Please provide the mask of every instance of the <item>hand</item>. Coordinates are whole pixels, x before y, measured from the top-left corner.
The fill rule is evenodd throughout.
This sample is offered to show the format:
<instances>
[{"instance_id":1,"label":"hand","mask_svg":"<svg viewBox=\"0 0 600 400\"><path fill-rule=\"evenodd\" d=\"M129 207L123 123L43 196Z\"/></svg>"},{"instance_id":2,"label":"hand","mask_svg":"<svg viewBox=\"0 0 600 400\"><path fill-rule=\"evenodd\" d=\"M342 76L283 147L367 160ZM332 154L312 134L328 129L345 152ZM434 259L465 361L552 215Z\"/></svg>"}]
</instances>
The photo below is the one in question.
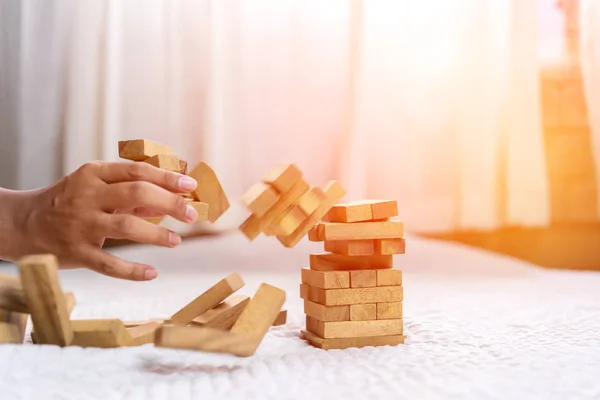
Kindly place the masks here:
<instances>
[{"instance_id":1,"label":"hand","mask_svg":"<svg viewBox=\"0 0 600 400\"><path fill-rule=\"evenodd\" d=\"M106 275L129 280L151 280L157 276L157 271L148 265L125 261L101 250L105 238L124 239L167 247L176 247L181 241L180 236L166 228L155 225L140 218L163 215L169 215L180 221L188 223L195 221L198 215L194 208L186 205L185 199L175 193L190 193L197 185L196 181L187 176L157 168L145 163L90 162L84 165L52 186L38 191L34 191L21 202L20 219L22 226L16 226L21 235L19 255L45 253L51 253L57 256L62 266L84 266Z\"/></svg>"}]
</instances>

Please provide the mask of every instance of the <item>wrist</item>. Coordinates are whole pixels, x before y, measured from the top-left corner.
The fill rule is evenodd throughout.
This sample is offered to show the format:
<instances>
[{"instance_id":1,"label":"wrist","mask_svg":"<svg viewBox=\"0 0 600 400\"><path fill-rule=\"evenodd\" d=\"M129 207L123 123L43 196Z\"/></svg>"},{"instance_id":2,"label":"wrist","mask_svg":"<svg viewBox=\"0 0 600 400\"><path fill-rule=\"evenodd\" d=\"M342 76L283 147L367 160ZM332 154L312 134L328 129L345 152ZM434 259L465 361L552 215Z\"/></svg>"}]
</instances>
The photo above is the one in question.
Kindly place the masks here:
<instances>
[{"instance_id":1,"label":"wrist","mask_svg":"<svg viewBox=\"0 0 600 400\"><path fill-rule=\"evenodd\" d=\"M26 228L28 217L32 210L31 204L35 191L16 191L0 189L0 260L15 261L27 253L27 237Z\"/></svg>"}]
</instances>

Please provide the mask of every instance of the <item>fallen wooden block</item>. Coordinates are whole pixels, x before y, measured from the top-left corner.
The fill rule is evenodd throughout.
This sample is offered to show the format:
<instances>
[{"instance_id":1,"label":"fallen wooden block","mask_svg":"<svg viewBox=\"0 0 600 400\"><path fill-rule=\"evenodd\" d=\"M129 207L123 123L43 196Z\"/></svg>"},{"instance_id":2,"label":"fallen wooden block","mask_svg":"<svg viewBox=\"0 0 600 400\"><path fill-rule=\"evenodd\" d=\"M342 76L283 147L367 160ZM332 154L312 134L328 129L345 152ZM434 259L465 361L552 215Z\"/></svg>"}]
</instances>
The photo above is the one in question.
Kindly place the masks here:
<instances>
[{"instance_id":1,"label":"fallen wooden block","mask_svg":"<svg viewBox=\"0 0 600 400\"><path fill-rule=\"evenodd\" d=\"M346 321L350 320L350 309L349 305L337 306L325 306L305 299L304 304L304 313L309 316L318 320L323 321Z\"/></svg>"},{"instance_id":2,"label":"fallen wooden block","mask_svg":"<svg viewBox=\"0 0 600 400\"><path fill-rule=\"evenodd\" d=\"M130 345L132 340L130 335L122 321L118 319L99 319L95 320L72 320L71 324L73 335L71 345L76 346L85 347L112 348L126 346Z\"/></svg>"},{"instance_id":3,"label":"fallen wooden block","mask_svg":"<svg viewBox=\"0 0 600 400\"><path fill-rule=\"evenodd\" d=\"M187 200L186 198L186 203L194 208L198 214L198 219L194 222L198 222L205 221L209 219L210 213L209 206L207 203L195 201Z\"/></svg>"},{"instance_id":4,"label":"fallen wooden block","mask_svg":"<svg viewBox=\"0 0 600 400\"><path fill-rule=\"evenodd\" d=\"M399 335L403 334L403 319L387 320L355 321L323 322L308 316L306 318L306 329L311 332L323 338L342 338L363 337L378 336Z\"/></svg>"},{"instance_id":5,"label":"fallen wooden block","mask_svg":"<svg viewBox=\"0 0 600 400\"><path fill-rule=\"evenodd\" d=\"M235 273L226 277L210 288L176 313L170 318L173 324L187 325L195 318L216 306L236 291L243 287L244 283L239 274Z\"/></svg>"},{"instance_id":6,"label":"fallen wooden block","mask_svg":"<svg viewBox=\"0 0 600 400\"><path fill-rule=\"evenodd\" d=\"M350 311L350 321L356 321L377 320L377 304L355 304L349 305Z\"/></svg>"},{"instance_id":7,"label":"fallen wooden block","mask_svg":"<svg viewBox=\"0 0 600 400\"><path fill-rule=\"evenodd\" d=\"M23 343L28 318L28 314L0 310L0 325L12 325L12 327L4 326L4 328L0 328L0 343Z\"/></svg>"},{"instance_id":8,"label":"fallen wooden block","mask_svg":"<svg viewBox=\"0 0 600 400\"><path fill-rule=\"evenodd\" d=\"M143 161L144 162L159 168L174 172L181 172L181 166L180 161L176 155L170 154L157 154L148 158Z\"/></svg>"},{"instance_id":9,"label":"fallen wooden block","mask_svg":"<svg viewBox=\"0 0 600 400\"><path fill-rule=\"evenodd\" d=\"M350 287L355 288L362 288L373 287L377 286L377 270L356 270L354 271L350 271Z\"/></svg>"},{"instance_id":10,"label":"fallen wooden block","mask_svg":"<svg viewBox=\"0 0 600 400\"><path fill-rule=\"evenodd\" d=\"M377 303L377 319L398 319L403 318L403 313L402 302L388 302L386 303Z\"/></svg>"},{"instance_id":11,"label":"fallen wooden block","mask_svg":"<svg viewBox=\"0 0 600 400\"><path fill-rule=\"evenodd\" d=\"M208 352L227 353L242 357L247 357L253 355L258 346L257 342L257 338L244 334L212 328L202 327L177 326L163 326L157 329L154 342L157 347L181 349L206 351Z\"/></svg>"},{"instance_id":12,"label":"fallen wooden block","mask_svg":"<svg viewBox=\"0 0 600 400\"><path fill-rule=\"evenodd\" d=\"M293 164L286 165L279 165L271 170L263 177L263 181L269 184L273 187L280 193L287 193L295 185L299 182L302 177L301 171Z\"/></svg>"},{"instance_id":13,"label":"fallen wooden block","mask_svg":"<svg viewBox=\"0 0 600 400\"><path fill-rule=\"evenodd\" d=\"M281 235L286 236L291 234L297 229L308 216L308 215L303 212L301 208L294 204L288 208L279 219L271 225L272 233L276 235Z\"/></svg>"},{"instance_id":14,"label":"fallen wooden block","mask_svg":"<svg viewBox=\"0 0 600 400\"><path fill-rule=\"evenodd\" d=\"M395 302L403 300L403 286L374 287L370 288L330 289L322 289L309 286L305 284L301 284L301 297L306 300L329 306L374 303Z\"/></svg>"},{"instance_id":15,"label":"fallen wooden block","mask_svg":"<svg viewBox=\"0 0 600 400\"><path fill-rule=\"evenodd\" d=\"M61 346L68 346L73 338L73 334L64 297L60 287L58 276L58 265L55 255L36 255L22 258L19 263L20 276L29 310L39 343L44 344L53 344Z\"/></svg>"},{"instance_id":16,"label":"fallen wooden block","mask_svg":"<svg viewBox=\"0 0 600 400\"><path fill-rule=\"evenodd\" d=\"M269 328L275 321L285 301L285 291L265 283L262 283L254 296L247 305L238 319L232 327L230 332L244 334L257 340L257 347L265 336Z\"/></svg>"},{"instance_id":17,"label":"fallen wooden block","mask_svg":"<svg viewBox=\"0 0 600 400\"><path fill-rule=\"evenodd\" d=\"M281 310L272 325L273 326L279 326L284 325L287 321L287 310Z\"/></svg>"},{"instance_id":18,"label":"fallen wooden block","mask_svg":"<svg viewBox=\"0 0 600 400\"><path fill-rule=\"evenodd\" d=\"M136 140L119 141L118 144L120 158L136 161L143 161L158 154L172 154L172 150L170 147L145 139L138 139Z\"/></svg>"},{"instance_id":19,"label":"fallen wooden block","mask_svg":"<svg viewBox=\"0 0 600 400\"><path fill-rule=\"evenodd\" d=\"M393 265L393 256L389 255L381 256L348 256L330 253L322 253L320 254L310 254L310 268L313 270L323 271L340 270L351 270L374 269L390 269Z\"/></svg>"},{"instance_id":20,"label":"fallen wooden block","mask_svg":"<svg viewBox=\"0 0 600 400\"><path fill-rule=\"evenodd\" d=\"M386 270L377 270L377 286L402 286L402 271L398 269L388 269Z\"/></svg>"},{"instance_id":21,"label":"fallen wooden block","mask_svg":"<svg viewBox=\"0 0 600 400\"><path fill-rule=\"evenodd\" d=\"M29 309L27 305L27 301L21 283L19 276L5 275L0 275L0 310L12 311L29 314Z\"/></svg>"},{"instance_id":22,"label":"fallen wooden block","mask_svg":"<svg viewBox=\"0 0 600 400\"><path fill-rule=\"evenodd\" d=\"M327 199L327 196L324 191L320 188L315 186L303 194L297 201L298 206L307 216L311 214L318 208L321 203Z\"/></svg>"},{"instance_id":23,"label":"fallen wooden block","mask_svg":"<svg viewBox=\"0 0 600 400\"><path fill-rule=\"evenodd\" d=\"M23 344L23 339L21 338L19 328L15 324L8 322L0 322L0 344L4 343L9 344Z\"/></svg>"},{"instance_id":24,"label":"fallen wooden block","mask_svg":"<svg viewBox=\"0 0 600 400\"><path fill-rule=\"evenodd\" d=\"M76 300L73 292L66 292L64 293L65 305L69 317L76 304ZM38 342L34 327L30 332L31 339L34 344L38 344Z\"/></svg>"},{"instance_id":25,"label":"fallen wooden block","mask_svg":"<svg viewBox=\"0 0 600 400\"><path fill-rule=\"evenodd\" d=\"M302 282L314 287L325 289L342 288L350 288L350 275L348 271L317 271L304 268L301 271L301 276Z\"/></svg>"},{"instance_id":26,"label":"fallen wooden block","mask_svg":"<svg viewBox=\"0 0 600 400\"><path fill-rule=\"evenodd\" d=\"M402 238L404 233L404 226L402 222L398 221L383 221L379 222L367 222L345 223L323 222L318 225L322 225L323 233L324 240L348 240L375 239Z\"/></svg>"},{"instance_id":27,"label":"fallen wooden block","mask_svg":"<svg viewBox=\"0 0 600 400\"><path fill-rule=\"evenodd\" d=\"M130 337L130 342L126 345L131 346L140 346L145 344L154 343L155 334L156 330L162 326L162 323L156 322L150 322L126 329Z\"/></svg>"},{"instance_id":28,"label":"fallen wooden block","mask_svg":"<svg viewBox=\"0 0 600 400\"><path fill-rule=\"evenodd\" d=\"M276 190L263 182L258 182L251 187L241 198L242 203L257 217L261 217L276 204L280 197Z\"/></svg>"},{"instance_id":29,"label":"fallen wooden block","mask_svg":"<svg viewBox=\"0 0 600 400\"><path fill-rule=\"evenodd\" d=\"M220 183L214 170L204 162L200 162L188 175L196 180L198 185L192 193L195 199L196 200L208 204L209 208L208 213L208 220L214 223L230 206L228 199Z\"/></svg>"},{"instance_id":30,"label":"fallen wooden block","mask_svg":"<svg viewBox=\"0 0 600 400\"><path fill-rule=\"evenodd\" d=\"M192 324L196 325L225 330L230 329L237 320L250 300L249 296L243 295L235 295L225 300L213 308L205 312L192 320Z\"/></svg>"},{"instance_id":31,"label":"fallen wooden block","mask_svg":"<svg viewBox=\"0 0 600 400\"><path fill-rule=\"evenodd\" d=\"M377 336L345 338L322 338L308 331L302 331L302 335L305 340L315 347L325 350L340 349L354 348L385 346L394 346L405 343L406 335L401 335Z\"/></svg>"},{"instance_id":32,"label":"fallen wooden block","mask_svg":"<svg viewBox=\"0 0 600 400\"><path fill-rule=\"evenodd\" d=\"M124 324L126 328L131 328L147 324L153 322L160 324L165 324L170 323L170 319L154 318L152 319L145 320L129 321L124 321L123 324Z\"/></svg>"},{"instance_id":33,"label":"fallen wooden block","mask_svg":"<svg viewBox=\"0 0 600 400\"><path fill-rule=\"evenodd\" d=\"M374 240L374 254L382 255L403 254L406 252L406 244L405 239L378 239ZM336 243L335 241L331 243Z\"/></svg>"},{"instance_id":34,"label":"fallen wooden block","mask_svg":"<svg viewBox=\"0 0 600 400\"><path fill-rule=\"evenodd\" d=\"M324 249L329 252L343 255L352 256L368 256L376 254L382 254L375 252L375 247L374 240L368 239L363 240L347 240L325 241Z\"/></svg>"},{"instance_id":35,"label":"fallen wooden block","mask_svg":"<svg viewBox=\"0 0 600 400\"><path fill-rule=\"evenodd\" d=\"M318 224L317 225L310 229L308 233L308 237L309 241L316 242L324 241L323 232L322 226L320 229Z\"/></svg>"}]
</instances>

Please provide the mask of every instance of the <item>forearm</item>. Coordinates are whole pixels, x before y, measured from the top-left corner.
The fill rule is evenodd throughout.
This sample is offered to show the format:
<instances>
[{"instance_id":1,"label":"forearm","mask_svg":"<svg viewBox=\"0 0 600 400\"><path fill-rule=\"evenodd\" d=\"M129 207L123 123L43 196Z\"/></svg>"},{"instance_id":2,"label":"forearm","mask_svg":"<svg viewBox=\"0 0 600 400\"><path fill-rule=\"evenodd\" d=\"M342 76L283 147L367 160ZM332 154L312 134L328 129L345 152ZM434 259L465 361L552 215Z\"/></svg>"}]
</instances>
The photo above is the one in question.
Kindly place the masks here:
<instances>
[{"instance_id":1,"label":"forearm","mask_svg":"<svg viewBox=\"0 0 600 400\"><path fill-rule=\"evenodd\" d=\"M25 224L31 191L14 191L0 188L0 260L14 261L21 256L23 251L25 238L23 232Z\"/></svg>"}]
</instances>

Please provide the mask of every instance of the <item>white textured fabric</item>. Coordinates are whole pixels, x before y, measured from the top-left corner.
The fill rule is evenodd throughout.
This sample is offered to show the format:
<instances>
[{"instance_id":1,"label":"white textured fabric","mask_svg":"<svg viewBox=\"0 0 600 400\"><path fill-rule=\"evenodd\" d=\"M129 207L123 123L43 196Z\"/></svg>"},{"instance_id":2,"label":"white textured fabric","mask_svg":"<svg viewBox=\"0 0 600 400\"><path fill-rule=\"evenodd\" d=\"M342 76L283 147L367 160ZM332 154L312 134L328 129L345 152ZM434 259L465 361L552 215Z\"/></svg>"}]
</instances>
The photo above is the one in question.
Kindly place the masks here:
<instances>
[{"instance_id":1,"label":"white textured fabric","mask_svg":"<svg viewBox=\"0 0 600 400\"><path fill-rule=\"evenodd\" d=\"M309 346L297 336L304 322L298 291L301 265L306 265L309 252L321 249L320 244L304 242L292 250L282 248L278 242L260 239L250 244L238 234L186 243L176 250L141 247L118 250L119 255L156 264L161 274L150 283L133 283L106 278L87 271L64 271L61 276L64 289L76 292L77 302L73 319L118 317L128 319L168 316L229 272L239 271L248 284L241 291L251 295L262 281L287 289L288 325L271 329L255 356L243 359L231 356L155 348L150 345L137 348L107 349L60 348L52 346L0 345L0 396L1 400L24 399L267 399L480 399L600 399L600 273L544 270L512 259L459 246L409 237L407 255L397 257L397 266L404 269L406 345L390 347L324 351Z\"/></svg>"}]
</instances>

